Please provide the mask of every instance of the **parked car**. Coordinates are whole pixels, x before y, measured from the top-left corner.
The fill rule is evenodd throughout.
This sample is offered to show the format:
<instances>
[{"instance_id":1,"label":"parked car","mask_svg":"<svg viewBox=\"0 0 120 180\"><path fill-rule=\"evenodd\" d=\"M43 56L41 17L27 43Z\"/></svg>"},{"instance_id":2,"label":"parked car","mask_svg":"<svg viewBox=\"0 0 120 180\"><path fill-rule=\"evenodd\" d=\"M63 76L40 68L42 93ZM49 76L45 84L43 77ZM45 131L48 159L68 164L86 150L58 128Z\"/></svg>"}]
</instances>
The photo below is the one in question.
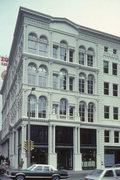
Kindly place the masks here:
<instances>
[{"instance_id":1,"label":"parked car","mask_svg":"<svg viewBox=\"0 0 120 180\"><path fill-rule=\"evenodd\" d=\"M120 167L120 164L115 164L111 167Z\"/></svg>"},{"instance_id":2,"label":"parked car","mask_svg":"<svg viewBox=\"0 0 120 180\"><path fill-rule=\"evenodd\" d=\"M84 178L84 180L116 180L114 179L120 180L120 168L115 167L117 168L112 168L98 169L93 171Z\"/></svg>"},{"instance_id":3,"label":"parked car","mask_svg":"<svg viewBox=\"0 0 120 180\"><path fill-rule=\"evenodd\" d=\"M4 174L6 172L5 168L1 165L0 166L0 175Z\"/></svg>"},{"instance_id":4,"label":"parked car","mask_svg":"<svg viewBox=\"0 0 120 180\"><path fill-rule=\"evenodd\" d=\"M50 165L34 164L33 165L26 169L23 169L19 170L21 169L10 170L6 172L6 175L13 179L20 180L24 180L28 178L31 179L31 178L34 179L46 179L48 178L54 180L64 179L68 178L68 173L66 171L60 170L55 169L54 167Z\"/></svg>"}]
</instances>

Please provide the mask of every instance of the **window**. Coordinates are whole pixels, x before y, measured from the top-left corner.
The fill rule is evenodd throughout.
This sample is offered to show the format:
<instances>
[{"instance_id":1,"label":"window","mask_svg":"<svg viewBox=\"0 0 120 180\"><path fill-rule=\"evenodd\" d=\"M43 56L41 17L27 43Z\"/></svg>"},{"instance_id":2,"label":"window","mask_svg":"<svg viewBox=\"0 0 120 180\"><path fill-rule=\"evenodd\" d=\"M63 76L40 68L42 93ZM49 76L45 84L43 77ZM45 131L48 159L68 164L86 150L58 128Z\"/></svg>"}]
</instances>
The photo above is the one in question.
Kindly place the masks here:
<instances>
[{"instance_id":1,"label":"window","mask_svg":"<svg viewBox=\"0 0 120 180\"><path fill-rule=\"evenodd\" d=\"M69 51L69 62L73 62L74 56L74 51L75 50L71 49Z\"/></svg>"},{"instance_id":2,"label":"window","mask_svg":"<svg viewBox=\"0 0 120 180\"><path fill-rule=\"evenodd\" d=\"M80 119L81 121L85 121L85 102L80 102L79 107L79 113Z\"/></svg>"},{"instance_id":3,"label":"window","mask_svg":"<svg viewBox=\"0 0 120 180\"><path fill-rule=\"evenodd\" d=\"M66 99L61 99L60 102L60 115L66 115L67 103Z\"/></svg>"},{"instance_id":4,"label":"window","mask_svg":"<svg viewBox=\"0 0 120 180\"><path fill-rule=\"evenodd\" d=\"M69 90L72 91L73 91L74 85L74 78L73 77L69 77Z\"/></svg>"},{"instance_id":5,"label":"window","mask_svg":"<svg viewBox=\"0 0 120 180\"><path fill-rule=\"evenodd\" d=\"M88 106L88 122L93 122L94 120L94 104L93 103L89 103Z\"/></svg>"},{"instance_id":6,"label":"window","mask_svg":"<svg viewBox=\"0 0 120 180\"><path fill-rule=\"evenodd\" d=\"M109 119L109 106L104 106L104 118Z\"/></svg>"},{"instance_id":7,"label":"window","mask_svg":"<svg viewBox=\"0 0 120 180\"><path fill-rule=\"evenodd\" d=\"M105 46L104 48L104 52L108 52L108 47Z\"/></svg>"},{"instance_id":8,"label":"window","mask_svg":"<svg viewBox=\"0 0 120 180\"><path fill-rule=\"evenodd\" d=\"M36 108L37 100L35 96L33 95L29 95L28 98L28 114L27 112L28 116L33 117L37 116L36 115ZM30 114L29 115L29 113L30 113Z\"/></svg>"},{"instance_id":9,"label":"window","mask_svg":"<svg viewBox=\"0 0 120 180\"><path fill-rule=\"evenodd\" d=\"M53 45L53 57L56 58L57 58L58 48L57 46Z\"/></svg>"},{"instance_id":10,"label":"window","mask_svg":"<svg viewBox=\"0 0 120 180\"><path fill-rule=\"evenodd\" d=\"M60 89L66 90L66 86L67 74L66 70L61 70L60 73Z\"/></svg>"},{"instance_id":11,"label":"window","mask_svg":"<svg viewBox=\"0 0 120 180\"><path fill-rule=\"evenodd\" d=\"M113 84L113 96L118 96L118 85L117 84Z\"/></svg>"},{"instance_id":12,"label":"window","mask_svg":"<svg viewBox=\"0 0 120 180\"><path fill-rule=\"evenodd\" d=\"M93 94L94 80L94 76L93 75L89 75L88 78L88 94Z\"/></svg>"},{"instance_id":13,"label":"window","mask_svg":"<svg viewBox=\"0 0 120 180\"><path fill-rule=\"evenodd\" d=\"M89 48L87 52L87 65L92 67L93 65L93 64L94 50L91 48Z\"/></svg>"},{"instance_id":14,"label":"window","mask_svg":"<svg viewBox=\"0 0 120 180\"><path fill-rule=\"evenodd\" d=\"M58 104L53 104L52 110L53 114L58 114Z\"/></svg>"},{"instance_id":15,"label":"window","mask_svg":"<svg viewBox=\"0 0 120 180\"><path fill-rule=\"evenodd\" d=\"M40 55L45 56L47 56L48 50L48 41L46 37L45 36L41 36L39 40L39 51Z\"/></svg>"},{"instance_id":16,"label":"window","mask_svg":"<svg viewBox=\"0 0 120 180\"><path fill-rule=\"evenodd\" d=\"M113 49L113 54L117 54L117 49Z\"/></svg>"},{"instance_id":17,"label":"window","mask_svg":"<svg viewBox=\"0 0 120 180\"><path fill-rule=\"evenodd\" d=\"M115 143L119 143L119 132L118 131L114 131L114 141Z\"/></svg>"},{"instance_id":18,"label":"window","mask_svg":"<svg viewBox=\"0 0 120 180\"><path fill-rule=\"evenodd\" d=\"M112 73L113 75L117 75L117 63L112 63Z\"/></svg>"},{"instance_id":19,"label":"window","mask_svg":"<svg viewBox=\"0 0 120 180\"><path fill-rule=\"evenodd\" d=\"M79 49L79 64L80 64L84 65L85 63L85 48L82 46L80 46Z\"/></svg>"},{"instance_id":20,"label":"window","mask_svg":"<svg viewBox=\"0 0 120 180\"><path fill-rule=\"evenodd\" d=\"M40 66L39 71L39 86L42 87L46 87L47 81L47 72L46 67L42 66Z\"/></svg>"},{"instance_id":21,"label":"window","mask_svg":"<svg viewBox=\"0 0 120 180\"><path fill-rule=\"evenodd\" d=\"M36 81L37 69L35 64L34 63L30 63L28 66L28 84L32 85L36 85Z\"/></svg>"},{"instance_id":22,"label":"window","mask_svg":"<svg viewBox=\"0 0 120 180\"><path fill-rule=\"evenodd\" d=\"M61 41L60 46L60 59L61 59L65 61L66 61L67 57L67 43L65 41Z\"/></svg>"},{"instance_id":23,"label":"window","mask_svg":"<svg viewBox=\"0 0 120 180\"><path fill-rule=\"evenodd\" d=\"M32 33L30 33L28 37L28 52L35 54L37 54L38 42L38 40L36 34Z\"/></svg>"},{"instance_id":24,"label":"window","mask_svg":"<svg viewBox=\"0 0 120 180\"><path fill-rule=\"evenodd\" d=\"M103 178L104 180L104 177L114 177L114 174L112 170L108 170L108 172L107 170Z\"/></svg>"},{"instance_id":25,"label":"window","mask_svg":"<svg viewBox=\"0 0 120 180\"><path fill-rule=\"evenodd\" d=\"M80 93L84 93L85 91L85 75L82 73L80 73L79 76L79 91Z\"/></svg>"},{"instance_id":26,"label":"window","mask_svg":"<svg viewBox=\"0 0 120 180\"><path fill-rule=\"evenodd\" d=\"M105 142L109 142L109 137L110 139L109 134L110 134L108 130L105 130L104 133L104 140Z\"/></svg>"},{"instance_id":27,"label":"window","mask_svg":"<svg viewBox=\"0 0 120 180\"><path fill-rule=\"evenodd\" d=\"M105 82L104 83L104 93L105 95L109 95L109 83Z\"/></svg>"},{"instance_id":28,"label":"window","mask_svg":"<svg viewBox=\"0 0 120 180\"><path fill-rule=\"evenodd\" d=\"M74 116L74 108L75 107L71 106L69 108L69 116L72 117Z\"/></svg>"},{"instance_id":29,"label":"window","mask_svg":"<svg viewBox=\"0 0 120 180\"><path fill-rule=\"evenodd\" d=\"M38 117L41 118L46 118L46 111L47 103L46 98L41 96L39 99L38 104Z\"/></svg>"},{"instance_id":30,"label":"window","mask_svg":"<svg viewBox=\"0 0 120 180\"><path fill-rule=\"evenodd\" d=\"M109 73L109 62L108 61L104 61L103 65L103 69L104 73Z\"/></svg>"},{"instance_id":31,"label":"window","mask_svg":"<svg viewBox=\"0 0 120 180\"><path fill-rule=\"evenodd\" d=\"M53 74L53 89L58 89L58 75L57 74Z\"/></svg>"},{"instance_id":32,"label":"window","mask_svg":"<svg viewBox=\"0 0 120 180\"><path fill-rule=\"evenodd\" d=\"M114 120L118 120L118 107L113 107L113 118Z\"/></svg>"}]
</instances>

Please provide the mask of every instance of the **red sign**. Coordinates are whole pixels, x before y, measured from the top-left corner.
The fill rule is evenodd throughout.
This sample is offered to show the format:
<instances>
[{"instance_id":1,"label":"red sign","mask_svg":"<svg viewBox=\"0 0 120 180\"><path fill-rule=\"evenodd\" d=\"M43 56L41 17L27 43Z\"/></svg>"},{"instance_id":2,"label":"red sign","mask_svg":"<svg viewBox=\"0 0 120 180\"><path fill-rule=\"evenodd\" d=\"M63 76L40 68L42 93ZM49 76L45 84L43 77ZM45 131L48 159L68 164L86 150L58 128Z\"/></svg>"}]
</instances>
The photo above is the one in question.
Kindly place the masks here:
<instances>
[{"instance_id":1,"label":"red sign","mask_svg":"<svg viewBox=\"0 0 120 180\"><path fill-rule=\"evenodd\" d=\"M8 66L8 61L10 60L6 57L1 56L1 65L4 66Z\"/></svg>"}]
</instances>

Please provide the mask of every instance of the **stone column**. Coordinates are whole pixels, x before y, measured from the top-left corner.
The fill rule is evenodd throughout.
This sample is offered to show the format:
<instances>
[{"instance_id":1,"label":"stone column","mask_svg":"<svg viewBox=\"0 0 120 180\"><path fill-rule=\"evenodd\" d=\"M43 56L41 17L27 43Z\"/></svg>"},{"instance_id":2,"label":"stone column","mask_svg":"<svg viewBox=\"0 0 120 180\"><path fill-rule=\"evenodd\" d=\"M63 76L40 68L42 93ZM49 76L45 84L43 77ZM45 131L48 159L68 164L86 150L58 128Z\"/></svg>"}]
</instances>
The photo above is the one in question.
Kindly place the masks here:
<instances>
[{"instance_id":1,"label":"stone column","mask_svg":"<svg viewBox=\"0 0 120 180\"><path fill-rule=\"evenodd\" d=\"M27 168L27 158L26 153L24 149L24 143L26 140L26 130L27 126L26 125L22 125L22 130L21 128L22 133L22 137L21 144L22 144L21 151L21 159L22 157L24 161L23 168Z\"/></svg>"}]
</instances>

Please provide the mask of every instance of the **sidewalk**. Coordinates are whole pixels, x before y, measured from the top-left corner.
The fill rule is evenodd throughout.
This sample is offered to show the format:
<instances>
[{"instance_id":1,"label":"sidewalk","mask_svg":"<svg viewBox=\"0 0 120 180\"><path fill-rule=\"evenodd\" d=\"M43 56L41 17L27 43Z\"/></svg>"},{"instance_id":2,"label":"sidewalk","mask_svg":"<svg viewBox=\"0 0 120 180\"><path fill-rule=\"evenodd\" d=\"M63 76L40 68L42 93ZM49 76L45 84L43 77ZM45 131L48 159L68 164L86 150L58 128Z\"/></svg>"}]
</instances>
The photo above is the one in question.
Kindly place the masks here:
<instances>
[{"instance_id":1,"label":"sidewalk","mask_svg":"<svg viewBox=\"0 0 120 180\"><path fill-rule=\"evenodd\" d=\"M78 174L85 175L89 174L91 171L94 171L92 170L87 170L77 171L67 170L68 174L68 175L73 176L77 176Z\"/></svg>"}]
</instances>

